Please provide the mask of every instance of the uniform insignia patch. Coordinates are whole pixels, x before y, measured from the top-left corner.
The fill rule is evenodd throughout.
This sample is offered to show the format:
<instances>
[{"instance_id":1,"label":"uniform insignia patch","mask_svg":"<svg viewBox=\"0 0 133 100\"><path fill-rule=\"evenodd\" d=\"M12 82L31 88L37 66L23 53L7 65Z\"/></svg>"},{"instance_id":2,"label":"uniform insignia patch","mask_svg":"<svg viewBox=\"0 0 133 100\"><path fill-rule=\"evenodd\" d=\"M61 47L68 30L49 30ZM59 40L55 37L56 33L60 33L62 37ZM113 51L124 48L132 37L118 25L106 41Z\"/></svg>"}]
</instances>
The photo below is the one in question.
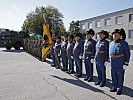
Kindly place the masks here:
<instances>
[{"instance_id":1,"label":"uniform insignia patch","mask_svg":"<svg viewBox=\"0 0 133 100\"><path fill-rule=\"evenodd\" d=\"M117 46L121 46L121 43L117 43Z\"/></svg>"},{"instance_id":2,"label":"uniform insignia patch","mask_svg":"<svg viewBox=\"0 0 133 100\"><path fill-rule=\"evenodd\" d=\"M86 44L87 46L92 44L90 41Z\"/></svg>"}]
</instances>

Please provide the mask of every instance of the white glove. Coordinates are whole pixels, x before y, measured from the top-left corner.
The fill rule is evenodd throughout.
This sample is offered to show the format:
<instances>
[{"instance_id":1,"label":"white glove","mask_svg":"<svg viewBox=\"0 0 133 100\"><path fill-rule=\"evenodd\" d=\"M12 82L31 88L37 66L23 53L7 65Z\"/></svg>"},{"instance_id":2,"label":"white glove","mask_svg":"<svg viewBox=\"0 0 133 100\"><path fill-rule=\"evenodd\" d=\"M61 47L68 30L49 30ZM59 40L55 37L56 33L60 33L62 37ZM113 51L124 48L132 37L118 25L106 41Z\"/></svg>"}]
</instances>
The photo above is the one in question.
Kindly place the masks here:
<instances>
[{"instance_id":1,"label":"white glove","mask_svg":"<svg viewBox=\"0 0 133 100\"><path fill-rule=\"evenodd\" d=\"M105 66L109 65L109 62L105 61L104 65L105 63Z\"/></svg>"},{"instance_id":2,"label":"white glove","mask_svg":"<svg viewBox=\"0 0 133 100\"><path fill-rule=\"evenodd\" d=\"M126 70L127 66L125 65L123 65L123 70Z\"/></svg>"},{"instance_id":3,"label":"white glove","mask_svg":"<svg viewBox=\"0 0 133 100\"><path fill-rule=\"evenodd\" d=\"M96 61L93 59L91 59L91 63L94 63Z\"/></svg>"},{"instance_id":4,"label":"white glove","mask_svg":"<svg viewBox=\"0 0 133 100\"><path fill-rule=\"evenodd\" d=\"M54 49L57 47L53 46L53 50Z\"/></svg>"},{"instance_id":5,"label":"white glove","mask_svg":"<svg viewBox=\"0 0 133 100\"><path fill-rule=\"evenodd\" d=\"M62 56L60 55L62 54L58 54L58 57Z\"/></svg>"},{"instance_id":6,"label":"white glove","mask_svg":"<svg viewBox=\"0 0 133 100\"><path fill-rule=\"evenodd\" d=\"M71 59L73 59L73 56L71 56Z\"/></svg>"},{"instance_id":7,"label":"white glove","mask_svg":"<svg viewBox=\"0 0 133 100\"><path fill-rule=\"evenodd\" d=\"M80 55L79 58L82 59L84 57Z\"/></svg>"},{"instance_id":8,"label":"white glove","mask_svg":"<svg viewBox=\"0 0 133 100\"><path fill-rule=\"evenodd\" d=\"M87 59L88 59L88 57L84 58Z\"/></svg>"},{"instance_id":9,"label":"white glove","mask_svg":"<svg viewBox=\"0 0 133 100\"><path fill-rule=\"evenodd\" d=\"M55 46L58 46L57 42L56 44L55 42Z\"/></svg>"}]
</instances>

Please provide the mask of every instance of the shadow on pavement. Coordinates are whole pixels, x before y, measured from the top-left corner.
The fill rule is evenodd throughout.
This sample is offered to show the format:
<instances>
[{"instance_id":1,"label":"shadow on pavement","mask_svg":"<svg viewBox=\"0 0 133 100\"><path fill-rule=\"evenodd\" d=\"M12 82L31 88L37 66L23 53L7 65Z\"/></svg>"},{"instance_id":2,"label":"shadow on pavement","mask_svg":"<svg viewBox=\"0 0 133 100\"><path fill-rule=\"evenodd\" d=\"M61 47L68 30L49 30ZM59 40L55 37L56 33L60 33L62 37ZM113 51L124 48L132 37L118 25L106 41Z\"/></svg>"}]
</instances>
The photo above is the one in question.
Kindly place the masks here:
<instances>
[{"instance_id":1,"label":"shadow on pavement","mask_svg":"<svg viewBox=\"0 0 133 100\"><path fill-rule=\"evenodd\" d=\"M103 91L93 87L84 82L80 80L78 79L80 78L76 78L78 80L69 79L65 78L61 78L57 76L51 75L54 77L63 81L65 81L72 84L85 88L93 91L96 92L104 93L105 94ZM133 97L133 89L125 86L123 86L123 88L122 95L126 95L132 97ZM105 86L111 89L112 88L111 79L106 79L106 85ZM97 82L98 78L97 76L93 76L93 82ZM46 62L49 64L52 64L52 62L47 60ZM84 73L81 78L85 78L86 75ZM71 76L75 78L74 76L73 75L69 75ZM116 98L112 97L110 97L114 99ZM106 95L110 96L107 94L106 94Z\"/></svg>"},{"instance_id":2,"label":"shadow on pavement","mask_svg":"<svg viewBox=\"0 0 133 100\"><path fill-rule=\"evenodd\" d=\"M122 96L123 95L127 95L125 96L133 97L133 89L126 86L123 86ZM112 84L110 79L106 79L106 85L105 86L111 89L112 88ZM98 76L95 76L93 77L94 81L95 83L98 78L96 77Z\"/></svg>"},{"instance_id":3,"label":"shadow on pavement","mask_svg":"<svg viewBox=\"0 0 133 100\"><path fill-rule=\"evenodd\" d=\"M129 88L130 87L123 86L123 93L122 91L123 94L128 96L133 97L133 89Z\"/></svg>"},{"instance_id":4,"label":"shadow on pavement","mask_svg":"<svg viewBox=\"0 0 133 100\"><path fill-rule=\"evenodd\" d=\"M69 83L73 84L77 86L79 86L83 88L85 88L91 90L95 92L99 92L102 93L103 91L99 89L93 87L82 81L77 78L76 80L73 79L61 78L57 76L52 75L52 77L56 78Z\"/></svg>"},{"instance_id":5,"label":"shadow on pavement","mask_svg":"<svg viewBox=\"0 0 133 100\"><path fill-rule=\"evenodd\" d=\"M54 75L51 76L53 77L61 80L72 84L83 88L88 89L94 92L97 92L102 93L106 95L115 100L116 100L116 98L111 96L108 94L104 93L104 91L96 88L92 86L91 86L88 84L82 81L77 78L75 80L73 79L62 78Z\"/></svg>"}]
</instances>

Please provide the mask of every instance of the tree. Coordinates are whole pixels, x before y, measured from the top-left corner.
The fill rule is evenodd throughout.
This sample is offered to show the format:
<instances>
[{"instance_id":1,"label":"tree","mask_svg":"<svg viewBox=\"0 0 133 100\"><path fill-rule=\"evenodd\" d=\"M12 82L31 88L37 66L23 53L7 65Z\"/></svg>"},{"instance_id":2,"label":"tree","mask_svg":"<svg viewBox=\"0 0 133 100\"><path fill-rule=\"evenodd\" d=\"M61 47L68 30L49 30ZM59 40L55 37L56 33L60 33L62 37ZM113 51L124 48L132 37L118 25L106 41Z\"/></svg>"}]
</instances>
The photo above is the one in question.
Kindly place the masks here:
<instances>
[{"instance_id":1,"label":"tree","mask_svg":"<svg viewBox=\"0 0 133 100\"><path fill-rule=\"evenodd\" d=\"M69 29L69 33L71 34L75 34L79 32L79 21L77 20L78 21L73 21L70 23L68 24L70 24Z\"/></svg>"},{"instance_id":2,"label":"tree","mask_svg":"<svg viewBox=\"0 0 133 100\"><path fill-rule=\"evenodd\" d=\"M65 30L63 21L63 17L62 13L59 12L58 9L52 6L48 6L46 7L40 6L42 7L36 7L36 9L27 14L26 18L22 26L22 31L24 31L30 33L37 33L41 35L43 35L43 26L46 21L49 25L49 29L51 33L52 32L55 36L59 34L65 34L66 31Z\"/></svg>"}]
</instances>

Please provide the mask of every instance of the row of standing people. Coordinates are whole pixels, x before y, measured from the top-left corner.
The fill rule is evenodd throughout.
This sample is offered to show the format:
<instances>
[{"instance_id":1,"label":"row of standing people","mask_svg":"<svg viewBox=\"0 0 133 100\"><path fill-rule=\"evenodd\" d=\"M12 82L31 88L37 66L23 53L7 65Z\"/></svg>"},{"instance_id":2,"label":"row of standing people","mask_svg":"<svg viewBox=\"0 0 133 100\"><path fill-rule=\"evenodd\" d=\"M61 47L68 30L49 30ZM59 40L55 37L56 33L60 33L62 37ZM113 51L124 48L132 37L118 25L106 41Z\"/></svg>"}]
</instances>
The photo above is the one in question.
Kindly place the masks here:
<instances>
[{"instance_id":1,"label":"row of standing people","mask_svg":"<svg viewBox=\"0 0 133 100\"><path fill-rule=\"evenodd\" d=\"M41 37L37 39L35 39L25 38L24 40L23 47L26 52L36 57L40 60L42 59L42 45L43 47L42 42L43 41Z\"/></svg>"},{"instance_id":2,"label":"row of standing people","mask_svg":"<svg viewBox=\"0 0 133 100\"><path fill-rule=\"evenodd\" d=\"M113 33L112 31L112 35L114 40L111 42L108 41L109 33L106 31L102 30L98 33L99 37L99 39L100 40L96 41L92 38L95 34L94 30L92 29L90 29L90 30L86 32L86 36L84 41L82 38L82 34L80 33L76 34L75 37L72 35L67 35L63 37L63 41L61 43L61 38L60 36L56 37L56 41L55 45L51 47L51 55L53 63L51 66L54 67L59 68L63 71L65 71L70 74L73 74L74 72L74 63L75 61L76 68L76 72L75 76L80 77L82 76L82 60L84 60L84 64L86 72L86 76L84 80L90 82L93 80L93 63L95 63L98 76L98 79L95 85L100 85L100 87L104 87L106 83L106 66L109 61L111 69L112 85L112 89L109 91L114 92L116 92L118 96L119 95L121 94L123 85L124 77L124 72L128 65L130 57L130 50L128 46L128 44L125 40L126 37L124 29L115 29ZM61 68L60 61L60 57L62 61L62 66Z\"/></svg>"}]
</instances>

